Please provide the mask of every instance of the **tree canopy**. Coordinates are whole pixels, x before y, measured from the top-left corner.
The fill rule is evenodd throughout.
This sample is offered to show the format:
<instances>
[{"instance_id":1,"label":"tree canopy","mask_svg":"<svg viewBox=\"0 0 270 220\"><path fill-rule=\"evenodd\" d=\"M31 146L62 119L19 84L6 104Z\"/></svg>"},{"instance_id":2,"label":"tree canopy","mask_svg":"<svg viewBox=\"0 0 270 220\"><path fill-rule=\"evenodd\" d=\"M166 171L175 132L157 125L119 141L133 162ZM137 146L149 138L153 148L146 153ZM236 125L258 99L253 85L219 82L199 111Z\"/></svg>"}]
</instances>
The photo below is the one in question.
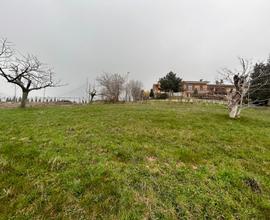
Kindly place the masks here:
<instances>
[{"instance_id":1,"label":"tree canopy","mask_svg":"<svg viewBox=\"0 0 270 220\"><path fill-rule=\"evenodd\" d=\"M174 74L171 70L165 77L159 79L159 80L161 91L170 92L179 92L181 89L180 90L182 79L178 77L177 76L175 72Z\"/></svg>"},{"instance_id":2,"label":"tree canopy","mask_svg":"<svg viewBox=\"0 0 270 220\"><path fill-rule=\"evenodd\" d=\"M269 58L267 63L262 62L255 65L253 71L251 75L251 81L249 94L249 98L254 102L256 102L262 104L267 104L270 98L270 58Z\"/></svg>"}]
</instances>

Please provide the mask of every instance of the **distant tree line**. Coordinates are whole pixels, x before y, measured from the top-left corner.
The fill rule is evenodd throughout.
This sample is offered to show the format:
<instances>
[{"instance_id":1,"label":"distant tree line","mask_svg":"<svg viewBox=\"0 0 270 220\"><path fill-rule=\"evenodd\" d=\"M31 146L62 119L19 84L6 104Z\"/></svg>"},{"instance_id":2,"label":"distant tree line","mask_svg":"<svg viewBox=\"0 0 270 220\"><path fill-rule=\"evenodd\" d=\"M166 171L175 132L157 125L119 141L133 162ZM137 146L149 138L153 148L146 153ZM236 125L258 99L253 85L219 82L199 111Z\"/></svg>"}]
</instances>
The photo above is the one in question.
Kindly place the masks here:
<instances>
[{"instance_id":1,"label":"distant tree line","mask_svg":"<svg viewBox=\"0 0 270 220\"><path fill-rule=\"evenodd\" d=\"M137 80L128 80L127 75L122 75L117 73L111 74L113 73L102 73L97 79L98 84L100 88L100 90L99 94L105 100L111 102L116 102L120 101L122 95L122 100L127 101L138 101L144 99L145 93L143 89L143 83Z\"/></svg>"}]
</instances>

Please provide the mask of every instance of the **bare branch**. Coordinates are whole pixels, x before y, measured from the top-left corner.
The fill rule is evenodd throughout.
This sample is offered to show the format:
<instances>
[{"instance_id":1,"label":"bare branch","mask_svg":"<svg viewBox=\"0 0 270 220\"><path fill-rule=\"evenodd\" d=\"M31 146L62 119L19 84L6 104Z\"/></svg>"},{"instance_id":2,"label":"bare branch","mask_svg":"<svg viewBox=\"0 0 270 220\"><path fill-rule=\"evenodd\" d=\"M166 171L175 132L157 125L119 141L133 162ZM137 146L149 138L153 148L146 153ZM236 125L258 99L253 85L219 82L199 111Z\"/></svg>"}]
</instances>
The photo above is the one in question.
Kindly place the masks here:
<instances>
[{"instance_id":1,"label":"bare branch","mask_svg":"<svg viewBox=\"0 0 270 220\"><path fill-rule=\"evenodd\" d=\"M55 81L53 76L54 74L51 68L44 64L40 62L38 58L32 55L26 55L28 56L21 55L17 55L12 48L10 43L6 40L2 40L0 51L0 75L8 81L6 82L12 83L17 85L21 88L23 92L22 103L23 108L29 92L34 90L38 90L49 87L55 87L60 85L60 81Z\"/></svg>"},{"instance_id":2,"label":"bare branch","mask_svg":"<svg viewBox=\"0 0 270 220\"><path fill-rule=\"evenodd\" d=\"M97 79L97 81L101 87L101 95L105 97L106 97L107 100L115 102L119 101L119 98L124 88L125 80L126 82L126 77L123 76L119 74L102 73Z\"/></svg>"}]
</instances>

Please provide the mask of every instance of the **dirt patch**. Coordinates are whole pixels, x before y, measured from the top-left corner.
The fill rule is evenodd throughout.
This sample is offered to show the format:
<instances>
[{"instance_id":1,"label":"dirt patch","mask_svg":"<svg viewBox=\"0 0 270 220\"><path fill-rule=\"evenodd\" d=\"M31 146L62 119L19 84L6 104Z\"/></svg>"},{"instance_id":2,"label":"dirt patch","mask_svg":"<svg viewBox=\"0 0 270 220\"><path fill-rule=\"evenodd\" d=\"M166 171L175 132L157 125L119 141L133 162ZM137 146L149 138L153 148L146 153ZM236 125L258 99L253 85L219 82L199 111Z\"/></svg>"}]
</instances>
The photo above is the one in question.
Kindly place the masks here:
<instances>
[{"instance_id":1,"label":"dirt patch","mask_svg":"<svg viewBox=\"0 0 270 220\"><path fill-rule=\"evenodd\" d=\"M156 157L155 157L149 156L151 157L147 157L147 160L150 162L155 162L156 161Z\"/></svg>"},{"instance_id":2,"label":"dirt patch","mask_svg":"<svg viewBox=\"0 0 270 220\"><path fill-rule=\"evenodd\" d=\"M254 178L248 178L250 177L246 178L245 177L244 181L246 185L250 187L252 191L257 193L261 193L261 188L259 184Z\"/></svg>"},{"instance_id":3,"label":"dirt patch","mask_svg":"<svg viewBox=\"0 0 270 220\"><path fill-rule=\"evenodd\" d=\"M19 103L15 103L3 102L5 103L0 103L0 109L9 108L15 108L19 107Z\"/></svg>"}]
</instances>

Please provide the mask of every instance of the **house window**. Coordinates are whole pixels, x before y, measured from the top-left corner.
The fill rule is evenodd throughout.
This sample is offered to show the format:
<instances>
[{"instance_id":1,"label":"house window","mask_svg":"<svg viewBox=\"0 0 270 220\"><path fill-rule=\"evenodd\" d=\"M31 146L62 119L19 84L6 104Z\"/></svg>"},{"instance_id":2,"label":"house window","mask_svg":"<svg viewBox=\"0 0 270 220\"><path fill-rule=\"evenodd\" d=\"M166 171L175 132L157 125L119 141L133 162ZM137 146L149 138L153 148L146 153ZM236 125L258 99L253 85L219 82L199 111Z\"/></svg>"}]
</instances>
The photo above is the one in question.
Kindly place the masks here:
<instances>
[{"instance_id":1,"label":"house window","mask_svg":"<svg viewBox=\"0 0 270 220\"><path fill-rule=\"evenodd\" d=\"M202 91L203 90L203 86L201 84L200 86L200 90Z\"/></svg>"},{"instance_id":2,"label":"house window","mask_svg":"<svg viewBox=\"0 0 270 220\"><path fill-rule=\"evenodd\" d=\"M194 90L193 89L192 85L188 85L188 90L190 91Z\"/></svg>"}]
</instances>

